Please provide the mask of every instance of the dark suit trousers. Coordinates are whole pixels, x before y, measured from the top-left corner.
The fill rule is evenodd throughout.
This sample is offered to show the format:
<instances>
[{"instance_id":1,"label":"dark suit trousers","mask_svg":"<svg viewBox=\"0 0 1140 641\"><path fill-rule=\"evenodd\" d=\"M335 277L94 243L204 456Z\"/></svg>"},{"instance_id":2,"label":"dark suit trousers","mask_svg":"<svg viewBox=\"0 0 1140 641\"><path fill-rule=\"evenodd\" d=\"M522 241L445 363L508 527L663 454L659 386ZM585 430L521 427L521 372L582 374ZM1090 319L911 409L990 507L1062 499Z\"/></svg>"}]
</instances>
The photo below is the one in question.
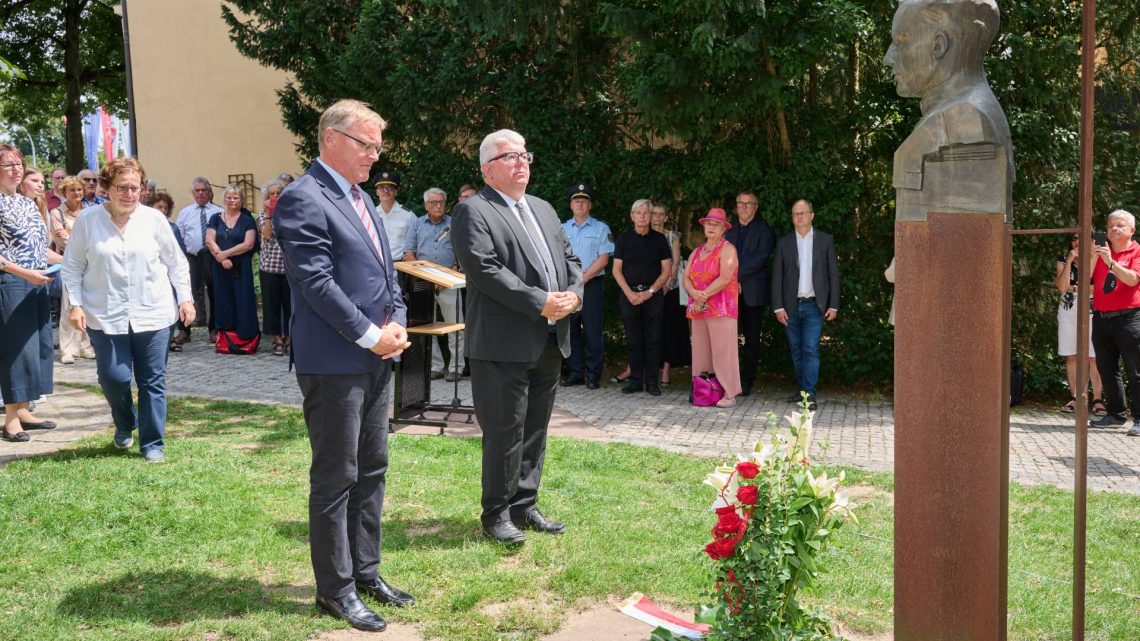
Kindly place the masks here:
<instances>
[{"instance_id":1,"label":"dark suit trousers","mask_svg":"<svg viewBox=\"0 0 1140 641\"><path fill-rule=\"evenodd\" d=\"M600 380L603 366L603 356L604 286L602 277L596 277L585 284L582 311L569 316L570 328L571 354L566 360L571 377L596 382Z\"/></svg>"},{"instance_id":2,"label":"dark suit trousers","mask_svg":"<svg viewBox=\"0 0 1140 641\"><path fill-rule=\"evenodd\" d=\"M355 591L354 580L369 581L377 576L381 550L381 515L388 462L388 416L391 393L392 366L387 362L372 373L345 375L296 375L304 398L303 409L312 451L310 472L309 527L310 550L318 594L325 597L340 597Z\"/></svg>"},{"instance_id":3,"label":"dark suit trousers","mask_svg":"<svg viewBox=\"0 0 1140 641\"><path fill-rule=\"evenodd\" d=\"M213 308L213 301L214 297L213 288L212 266L216 261L207 249L203 249L198 255L186 254L190 274L192 295L196 309L196 317L195 324L202 323L207 325L210 331L214 331Z\"/></svg>"},{"instance_id":4,"label":"dark suit trousers","mask_svg":"<svg viewBox=\"0 0 1140 641\"><path fill-rule=\"evenodd\" d=\"M560 373L561 354L552 333L538 362L522 363L469 359L474 410L483 434L481 523L488 525L519 515L528 508L536 504L545 454L547 430L552 411Z\"/></svg>"},{"instance_id":5,"label":"dark suit trousers","mask_svg":"<svg viewBox=\"0 0 1140 641\"><path fill-rule=\"evenodd\" d=\"M630 381L635 384L645 382L651 384L658 384L658 371L661 366L664 302L665 297L662 292L658 292L641 305L632 305L624 295L619 296L620 310L626 334L628 358L631 371Z\"/></svg>"},{"instance_id":6,"label":"dark suit trousers","mask_svg":"<svg viewBox=\"0 0 1140 641\"><path fill-rule=\"evenodd\" d=\"M744 344L741 352L740 369L742 389L751 390L755 379L760 355L760 343L762 331L762 321L764 317L765 306L750 306L745 303L743 296L738 298L738 319L740 330L744 337Z\"/></svg>"}]
</instances>

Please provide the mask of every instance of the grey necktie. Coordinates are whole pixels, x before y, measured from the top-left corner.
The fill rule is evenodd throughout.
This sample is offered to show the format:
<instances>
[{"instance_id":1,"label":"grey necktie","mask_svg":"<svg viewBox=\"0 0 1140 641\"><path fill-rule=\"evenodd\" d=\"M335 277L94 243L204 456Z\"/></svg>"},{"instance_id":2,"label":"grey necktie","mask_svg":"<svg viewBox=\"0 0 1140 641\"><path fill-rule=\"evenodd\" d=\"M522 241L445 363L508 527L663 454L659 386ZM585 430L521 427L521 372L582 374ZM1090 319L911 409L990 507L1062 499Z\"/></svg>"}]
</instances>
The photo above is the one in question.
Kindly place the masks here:
<instances>
[{"instance_id":1,"label":"grey necktie","mask_svg":"<svg viewBox=\"0 0 1140 641\"><path fill-rule=\"evenodd\" d=\"M202 244L205 248L205 241L207 226L207 222L206 209L205 205L199 205L200 224L201 232Z\"/></svg>"},{"instance_id":2,"label":"grey necktie","mask_svg":"<svg viewBox=\"0 0 1140 641\"><path fill-rule=\"evenodd\" d=\"M516 202L516 209L527 233L539 254L544 266L547 287L547 291L556 291L555 269L552 255L543 235L539 232L536 219L524 199Z\"/></svg>"}]
</instances>

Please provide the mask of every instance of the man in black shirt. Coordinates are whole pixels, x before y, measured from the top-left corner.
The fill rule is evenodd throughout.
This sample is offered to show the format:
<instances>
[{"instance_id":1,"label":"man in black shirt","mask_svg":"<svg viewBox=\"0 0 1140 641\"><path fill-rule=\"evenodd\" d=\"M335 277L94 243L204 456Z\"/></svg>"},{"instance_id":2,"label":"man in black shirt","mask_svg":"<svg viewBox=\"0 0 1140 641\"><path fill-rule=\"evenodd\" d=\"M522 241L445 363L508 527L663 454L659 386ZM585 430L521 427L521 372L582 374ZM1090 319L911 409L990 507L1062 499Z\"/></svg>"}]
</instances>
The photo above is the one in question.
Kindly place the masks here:
<instances>
[{"instance_id":1,"label":"man in black shirt","mask_svg":"<svg viewBox=\"0 0 1140 641\"><path fill-rule=\"evenodd\" d=\"M672 252L666 237L650 228L651 201L640 199L633 203L630 214L634 228L623 233L616 239L613 260L613 275L623 294L619 299L621 314L626 333L628 355L631 374L623 393L635 393L644 389L650 394L658 397L661 393L658 372L661 363L664 298L663 288L671 272Z\"/></svg>"}]
</instances>

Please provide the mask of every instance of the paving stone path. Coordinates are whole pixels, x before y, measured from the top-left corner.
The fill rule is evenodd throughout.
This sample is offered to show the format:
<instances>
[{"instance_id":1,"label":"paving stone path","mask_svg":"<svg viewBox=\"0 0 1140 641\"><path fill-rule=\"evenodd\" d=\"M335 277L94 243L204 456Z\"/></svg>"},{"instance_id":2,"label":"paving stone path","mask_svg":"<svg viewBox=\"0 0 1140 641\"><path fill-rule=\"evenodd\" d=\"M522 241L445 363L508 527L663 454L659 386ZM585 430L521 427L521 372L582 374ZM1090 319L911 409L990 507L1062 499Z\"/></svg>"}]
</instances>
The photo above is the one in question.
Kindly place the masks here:
<instances>
[{"instance_id":1,"label":"paving stone path","mask_svg":"<svg viewBox=\"0 0 1140 641\"><path fill-rule=\"evenodd\" d=\"M557 408L595 427L609 440L661 447L673 451L704 455L720 455L745 450L766 436L769 412L782 416L794 407L784 402L787 389L760 389L731 409L695 408L687 404L687 387L675 385L657 399L644 394L623 395L617 386L605 385L599 390L588 390L581 386L558 390ZM288 359L263 352L253 356L223 356L214 353L204 341L207 333L197 329L194 339L181 353L171 355L167 380L169 394L296 405L302 400L293 374L288 371ZM852 465L871 470L890 471L893 467L893 407L890 401L832 395L823 390L816 415L814 440L829 445L827 450L815 449L814 454L829 462ZM1043 410L1015 408L1010 424L1010 472L1012 480L1028 484L1051 484L1071 490L1073 482L1075 429L1072 416ZM1123 430L1090 430L1088 448L1089 488L1140 494L1140 438L1126 438ZM56 381L63 383L97 384L94 362L82 360L73 365L56 365ZM434 402L448 402L454 395L453 384L436 381L432 387ZM459 398L470 404L470 386L465 378L459 385Z\"/></svg>"}]
</instances>

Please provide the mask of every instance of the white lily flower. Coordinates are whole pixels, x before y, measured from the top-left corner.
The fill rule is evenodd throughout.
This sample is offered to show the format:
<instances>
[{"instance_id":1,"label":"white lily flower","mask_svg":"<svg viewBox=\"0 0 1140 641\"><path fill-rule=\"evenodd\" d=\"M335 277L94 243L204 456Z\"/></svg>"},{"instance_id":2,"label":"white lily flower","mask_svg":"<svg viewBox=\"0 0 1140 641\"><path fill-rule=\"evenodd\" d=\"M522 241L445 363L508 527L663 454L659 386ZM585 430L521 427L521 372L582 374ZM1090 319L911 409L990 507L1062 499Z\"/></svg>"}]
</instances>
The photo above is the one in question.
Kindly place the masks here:
<instances>
[{"instance_id":1,"label":"white lily flower","mask_svg":"<svg viewBox=\"0 0 1140 641\"><path fill-rule=\"evenodd\" d=\"M855 503L851 501L849 495L843 491L837 491L833 503L828 509L829 512L835 512L842 520L852 520L857 521L853 510L858 507Z\"/></svg>"},{"instance_id":2,"label":"white lily flower","mask_svg":"<svg viewBox=\"0 0 1140 641\"><path fill-rule=\"evenodd\" d=\"M776 452L776 447L771 444L766 444L761 447L758 443L751 455L751 460L762 467L769 462L769 461Z\"/></svg>"},{"instance_id":3,"label":"white lily flower","mask_svg":"<svg viewBox=\"0 0 1140 641\"><path fill-rule=\"evenodd\" d=\"M724 493L730 496L735 496L736 489L738 488L738 478L733 467L729 466L718 466L715 470L707 475L703 483L715 489L719 493Z\"/></svg>"},{"instance_id":4,"label":"white lily flower","mask_svg":"<svg viewBox=\"0 0 1140 641\"><path fill-rule=\"evenodd\" d=\"M818 498L830 495L840 483L841 479L837 478L833 478L829 479L825 470L818 478L814 477L810 469L807 472L808 482L814 496Z\"/></svg>"}]
</instances>

